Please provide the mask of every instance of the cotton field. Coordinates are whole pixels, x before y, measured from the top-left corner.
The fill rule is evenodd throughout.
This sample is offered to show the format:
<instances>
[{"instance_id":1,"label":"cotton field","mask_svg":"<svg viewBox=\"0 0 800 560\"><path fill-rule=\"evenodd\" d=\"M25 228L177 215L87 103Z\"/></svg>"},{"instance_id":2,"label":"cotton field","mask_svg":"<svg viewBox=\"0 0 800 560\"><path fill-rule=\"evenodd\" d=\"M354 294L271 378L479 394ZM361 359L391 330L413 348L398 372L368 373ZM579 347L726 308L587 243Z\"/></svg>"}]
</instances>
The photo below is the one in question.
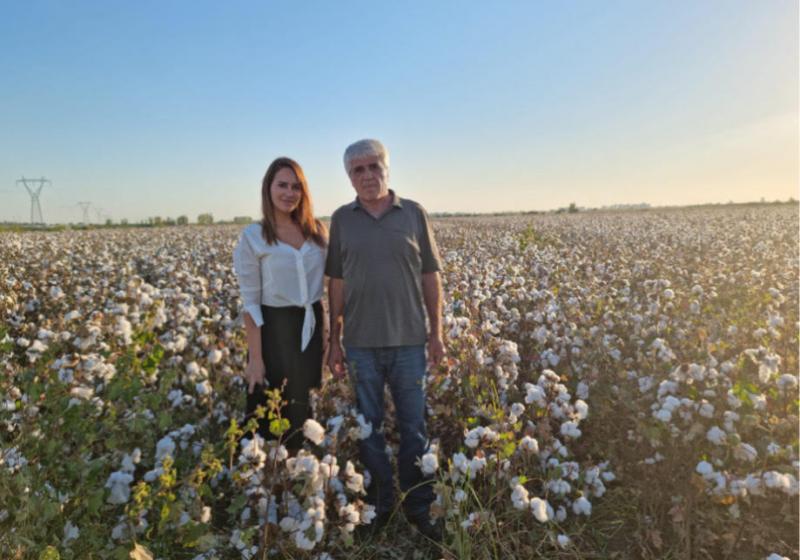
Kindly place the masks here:
<instances>
[{"instance_id":1,"label":"cotton field","mask_svg":"<svg viewBox=\"0 0 800 560\"><path fill-rule=\"evenodd\" d=\"M424 543L398 512L385 533L369 541L356 536L357 528L372 521L375 512L362 499L370 478L358 461L357 443L373 429L356 411L348 382L329 380L315 396L315 420L306 423L307 448L292 458L276 442L264 442L243 419L245 344L231 254L240 228L229 226L0 233L0 558L236 559L275 558L798 558L798 227L797 205L769 206L449 219L434 221L444 266L446 361L427 378L431 448L419 461L422 469L436 477L434 512L446 525L444 544ZM399 445L388 419L389 454ZM272 416L279 407L280 392L272 393Z\"/></svg>"}]
</instances>

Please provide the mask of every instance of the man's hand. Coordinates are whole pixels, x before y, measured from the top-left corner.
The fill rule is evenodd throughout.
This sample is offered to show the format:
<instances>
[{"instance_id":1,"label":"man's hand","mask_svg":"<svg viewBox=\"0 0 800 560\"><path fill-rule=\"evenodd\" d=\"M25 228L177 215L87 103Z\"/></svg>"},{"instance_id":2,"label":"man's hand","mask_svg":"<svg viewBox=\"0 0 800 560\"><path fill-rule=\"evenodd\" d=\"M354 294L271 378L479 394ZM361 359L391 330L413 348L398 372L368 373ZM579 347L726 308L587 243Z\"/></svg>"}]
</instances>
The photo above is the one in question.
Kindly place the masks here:
<instances>
[{"instance_id":1,"label":"man's hand","mask_svg":"<svg viewBox=\"0 0 800 560\"><path fill-rule=\"evenodd\" d=\"M445 349L442 337L432 333L428 338L428 365L429 369L439 365L445 356Z\"/></svg>"},{"instance_id":2,"label":"man's hand","mask_svg":"<svg viewBox=\"0 0 800 560\"><path fill-rule=\"evenodd\" d=\"M249 360L245 370L245 378L248 384L248 393L252 394L256 385L259 384L264 384L265 380L265 367L263 362L260 358L255 360Z\"/></svg>"},{"instance_id":3,"label":"man's hand","mask_svg":"<svg viewBox=\"0 0 800 560\"><path fill-rule=\"evenodd\" d=\"M340 379L345 376L346 370L344 355L340 344L333 343L329 345L328 365L335 379Z\"/></svg>"}]
</instances>

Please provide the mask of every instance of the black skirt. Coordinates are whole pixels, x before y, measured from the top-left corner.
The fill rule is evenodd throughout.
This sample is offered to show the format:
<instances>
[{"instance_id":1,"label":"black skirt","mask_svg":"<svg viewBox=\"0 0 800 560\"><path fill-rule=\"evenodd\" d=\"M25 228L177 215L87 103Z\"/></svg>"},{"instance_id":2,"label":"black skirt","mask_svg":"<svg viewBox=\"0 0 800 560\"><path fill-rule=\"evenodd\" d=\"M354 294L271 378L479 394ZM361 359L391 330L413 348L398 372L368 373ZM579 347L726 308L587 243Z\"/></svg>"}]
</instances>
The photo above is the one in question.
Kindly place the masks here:
<instances>
[{"instance_id":1,"label":"black skirt","mask_svg":"<svg viewBox=\"0 0 800 560\"><path fill-rule=\"evenodd\" d=\"M285 403L281 410L282 417L290 421L289 431L283 434L282 440L287 449L296 450L302 446L302 430L305 420L311 417L309 390L320 385L322 372L323 340L322 304L318 301L312 305L316 323L311 339L305 350L301 351L302 328L305 312L303 307L279 307L261 306L264 323L261 327L262 354L266 372L265 378L270 389L282 388L282 399ZM245 423L253 416L257 406L268 406L263 385L256 385L253 392L247 394ZM265 439L276 439L269 431L269 418L259 419L258 433Z\"/></svg>"}]
</instances>

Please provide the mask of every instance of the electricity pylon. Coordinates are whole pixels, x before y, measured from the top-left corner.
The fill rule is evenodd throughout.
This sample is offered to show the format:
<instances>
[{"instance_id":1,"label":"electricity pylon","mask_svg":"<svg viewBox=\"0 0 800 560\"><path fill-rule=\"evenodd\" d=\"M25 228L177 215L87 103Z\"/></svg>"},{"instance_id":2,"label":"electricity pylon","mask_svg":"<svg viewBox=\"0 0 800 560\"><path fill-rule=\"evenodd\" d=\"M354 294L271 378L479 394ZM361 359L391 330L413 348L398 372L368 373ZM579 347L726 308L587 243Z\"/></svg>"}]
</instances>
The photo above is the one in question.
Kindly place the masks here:
<instances>
[{"instance_id":1,"label":"electricity pylon","mask_svg":"<svg viewBox=\"0 0 800 560\"><path fill-rule=\"evenodd\" d=\"M52 184L47 178L31 179L27 179L23 177L15 182L18 184L21 182L28 192L31 198L31 204L30 219L32 225L39 224L44 224L40 202L40 196L42 189L46 183Z\"/></svg>"},{"instance_id":2,"label":"electricity pylon","mask_svg":"<svg viewBox=\"0 0 800 560\"><path fill-rule=\"evenodd\" d=\"M82 210L82 225L88 225L89 221L89 212L88 212L91 202L78 202L78 204Z\"/></svg>"}]
</instances>

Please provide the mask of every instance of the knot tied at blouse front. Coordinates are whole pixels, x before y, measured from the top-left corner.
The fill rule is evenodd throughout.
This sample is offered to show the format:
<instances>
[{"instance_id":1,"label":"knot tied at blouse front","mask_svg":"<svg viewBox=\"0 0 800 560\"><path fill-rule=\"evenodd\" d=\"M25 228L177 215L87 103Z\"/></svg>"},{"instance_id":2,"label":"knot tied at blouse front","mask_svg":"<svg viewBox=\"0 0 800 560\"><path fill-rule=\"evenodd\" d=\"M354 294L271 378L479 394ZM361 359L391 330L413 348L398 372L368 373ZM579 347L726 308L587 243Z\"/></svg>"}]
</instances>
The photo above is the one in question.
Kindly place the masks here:
<instances>
[{"instance_id":1,"label":"knot tied at blouse front","mask_svg":"<svg viewBox=\"0 0 800 560\"><path fill-rule=\"evenodd\" d=\"M259 328L264 324L261 305L276 307L303 307L304 318L300 336L301 351L307 349L316 327L313 304L322 298L325 250L312 241L306 240L299 249L279 240L271 245L263 239L260 224L252 224L244 229L234 252L234 267L239 281L244 313L248 313Z\"/></svg>"}]
</instances>

